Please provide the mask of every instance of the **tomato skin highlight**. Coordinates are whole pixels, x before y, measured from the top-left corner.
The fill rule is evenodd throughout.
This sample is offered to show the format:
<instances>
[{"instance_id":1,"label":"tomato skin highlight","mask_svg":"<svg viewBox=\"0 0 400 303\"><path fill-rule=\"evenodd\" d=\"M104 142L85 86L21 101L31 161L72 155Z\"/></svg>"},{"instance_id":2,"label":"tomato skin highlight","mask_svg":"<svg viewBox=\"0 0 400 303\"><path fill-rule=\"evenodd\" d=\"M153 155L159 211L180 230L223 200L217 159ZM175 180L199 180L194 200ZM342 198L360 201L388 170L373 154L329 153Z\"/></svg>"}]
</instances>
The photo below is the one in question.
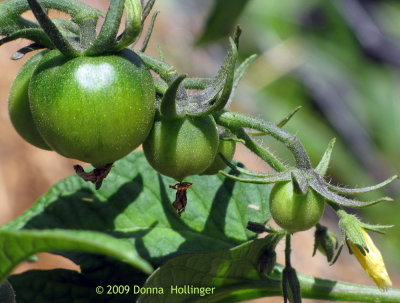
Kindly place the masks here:
<instances>
[{"instance_id":1,"label":"tomato skin highlight","mask_svg":"<svg viewBox=\"0 0 400 303\"><path fill-rule=\"evenodd\" d=\"M192 175L200 174L207 169L214 159L218 148L218 134L215 122L212 116L192 117L186 116L183 118L173 119L169 119L162 116L158 116L150 133L143 145L143 149L146 157L151 166L161 174L171 177L180 182L186 177Z\"/></svg>"},{"instance_id":2,"label":"tomato skin highlight","mask_svg":"<svg viewBox=\"0 0 400 303\"><path fill-rule=\"evenodd\" d=\"M279 183L275 184L270 193L270 211L273 219L280 227L291 233L308 230L309 229L318 223L324 212L324 199L313 190L309 188L306 194L298 194L294 192L293 182L287 182L285 183Z\"/></svg>"},{"instance_id":3,"label":"tomato skin highlight","mask_svg":"<svg viewBox=\"0 0 400 303\"><path fill-rule=\"evenodd\" d=\"M91 163L96 167L102 167L123 157L140 145L144 141L151 129L155 111L155 95L153 79L149 71L139 57L130 50L125 49L121 53L106 56L66 58L57 50L51 51L43 58L33 74L29 88L30 103L33 119L41 135L52 149L63 156Z\"/></svg>"},{"instance_id":4,"label":"tomato skin highlight","mask_svg":"<svg viewBox=\"0 0 400 303\"><path fill-rule=\"evenodd\" d=\"M43 139L34 123L30 107L29 100L28 90L32 75L34 71L44 56L48 52L47 50L38 53L31 57L22 67L19 71L10 89L8 106L10 119L15 129L20 136L32 145L45 150L52 150Z\"/></svg>"},{"instance_id":5,"label":"tomato skin highlight","mask_svg":"<svg viewBox=\"0 0 400 303\"><path fill-rule=\"evenodd\" d=\"M221 170L222 170L228 166L226 164L219 155L220 152L228 161L232 161L236 148L236 142L228 140L219 140L219 143L216 156L211 164L202 174L207 175L212 175L216 174Z\"/></svg>"}]
</instances>

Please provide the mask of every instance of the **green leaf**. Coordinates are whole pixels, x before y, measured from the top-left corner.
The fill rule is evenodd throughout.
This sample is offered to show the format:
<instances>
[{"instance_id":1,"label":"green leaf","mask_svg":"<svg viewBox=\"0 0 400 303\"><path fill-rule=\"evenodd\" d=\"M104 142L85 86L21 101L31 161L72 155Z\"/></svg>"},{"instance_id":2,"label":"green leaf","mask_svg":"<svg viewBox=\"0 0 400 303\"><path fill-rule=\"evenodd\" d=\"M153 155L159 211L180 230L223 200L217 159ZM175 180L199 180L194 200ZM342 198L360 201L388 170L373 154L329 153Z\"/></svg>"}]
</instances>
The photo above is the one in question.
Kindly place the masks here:
<instances>
[{"instance_id":1,"label":"green leaf","mask_svg":"<svg viewBox=\"0 0 400 303\"><path fill-rule=\"evenodd\" d=\"M220 175L208 176L194 176L186 180L195 184L188 191L188 204L185 212L180 218L171 206L175 198L175 191L167 187L175 183L173 179L161 176L149 166L142 152L134 152L115 164L100 190L96 191L93 184L85 182L75 175L68 177L54 186L19 218L0 228L0 232L19 239L35 235L39 240L42 235L46 239L54 238L66 234L71 242L76 244L75 249L87 253L70 252L68 247L60 246L45 241L44 246L49 245L48 250L57 252L70 259L80 266L82 275L92 283L96 281L131 281L135 276L140 286L144 277L137 277L138 273L129 271L131 267L92 253L104 253L100 250L113 248L121 254L136 253L157 267L170 257L187 253L209 252L228 249L254 238L256 234L247 230L246 226L248 221L258 222L264 224L269 220L268 197L270 188L265 185L252 185L237 183ZM0 261L0 269L8 273L9 269L3 269L6 264ZM90 241L96 241L92 234L102 239L99 243ZM27 258L33 251L20 258L18 262ZM93 250L95 244L99 250ZM24 291L24 286L17 290ZM24 242L27 246L31 242Z\"/></svg>"},{"instance_id":2,"label":"green leaf","mask_svg":"<svg viewBox=\"0 0 400 303\"><path fill-rule=\"evenodd\" d=\"M152 269L151 265L140 257L134 248L126 241L119 240L104 234L97 232L60 230L18 230L4 230L0 231L0 245L3 249L0 252L0 281L3 281L15 266L32 255L38 252L60 250L67 251L76 250L90 253L106 255L124 261L130 265L139 269L147 273L151 273Z\"/></svg>"},{"instance_id":3,"label":"green leaf","mask_svg":"<svg viewBox=\"0 0 400 303\"><path fill-rule=\"evenodd\" d=\"M32 270L21 274L10 276L10 282L16 291L18 303L42 303L46 302L59 303L69 302L90 303L94 302L103 303L116 303L135 302L135 298L134 287L137 283L134 278L123 282L125 284L113 284L113 281L101 280L93 280L89 279L82 274L75 271L62 269L57 269L53 270ZM117 294L112 293L108 293L111 289L106 285L123 285L119 290L122 292ZM97 294L98 286L104 293Z\"/></svg>"},{"instance_id":4,"label":"green leaf","mask_svg":"<svg viewBox=\"0 0 400 303\"><path fill-rule=\"evenodd\" d=\"M138 302L173 302L177 303L182 302L219 302L224 299L227 302L237 302L232 286L236 286L236 291L245 285L245 288L252 288L251 284L260 281L267 281L271 283L265 283L265 288L275 288L271 295L278 295L280 292L276 288L280 286L280 281L271 279L264 275L259 273L258 269L260 257L265 248L269 247L273 243L282 238L283 234L270 234L265 238L251 241L231 249L227 251L204 254L194 254L181 256L171 259L153 273L149 278L143 287L162 287L165 293L161 296L146 294L140 296ZM197 293L193 290L197 287ZM179 291L186 291L180 294ZM208 296L206 292L208 289Z\"/></svg>"},{"instance_id":5,"label":"green leaf","mask_svg":"<svg viewBox=\"0 0 400 303\"><path fill-rule=\"evenodd\" d=\"M227 2L222 0L214 0L214 6L209 16L205 26L204 30L201 35L196 44L198 45L208 43L223 37L227 35L231 32L235 25L236 21L244 9L249 0L233 0L229 1L229 5L227 5Z\"/></svg>"}]
</instances>

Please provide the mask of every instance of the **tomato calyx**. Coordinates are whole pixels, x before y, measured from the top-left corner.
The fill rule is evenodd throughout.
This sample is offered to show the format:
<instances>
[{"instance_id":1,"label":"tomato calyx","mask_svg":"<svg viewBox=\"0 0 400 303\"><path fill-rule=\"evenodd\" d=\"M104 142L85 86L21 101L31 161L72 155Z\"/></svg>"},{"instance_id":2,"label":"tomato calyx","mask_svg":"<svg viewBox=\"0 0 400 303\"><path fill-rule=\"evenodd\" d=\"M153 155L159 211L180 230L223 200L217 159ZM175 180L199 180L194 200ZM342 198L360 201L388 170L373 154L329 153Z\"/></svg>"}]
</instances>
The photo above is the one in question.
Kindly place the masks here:
<instances>
[{"instance_id":1,"label":"tomato calyx","mask_svg":"<svg viewBox=\"0 0 400 303\"><path fill-rule=\"evenodd\" d=\"M115 0L111 1L107 14L75 0L65 0L43 1L34 0L22 1L15 5L13 0L5 0L0 6L0 33L4 38L0 40L0 45L20 38L24 38L35 42L19 51L11 58L20 60L27 52L43 48L53 49L57 48L67 57L72 58L82 56L95 56L119 52L128 46L136 44L141 35L144 22L156 1L150 0L142 7L142 0ZM54 9L70 15L72 20L60 19L56 18L50 19L47 13L47 9ZM33 13L40 26L30 20L24 19L21 15L30 9ZM125 10L125 28L123 33L117 36L122 17ZM105 20L99 34L96 34L96 27L99 18L105 16ZM149 38L154 21L153 19L151 28L147 34L142 50L144 50Z\"/></svg>"},{"instance_id":2,"label":"tomato calyx","mask_svg":"<svg viewBox=\"0 0 400 303\"><path fill-rule=\"evenodd\" d=\"M211 81L207 87L195 93L189 94L185 89L182 82L186 77L186 75L177 75L175 74L161 75L169 85L163 95L160 107L161 114L171 119L187 115L195 117L208 115L221 110L227 105L231 95L233 87L236 61L237 61L237 48L232 39L230 39L231 47L216 77Z\"/></svg>"},{"instance_id":3,"label":"tomato calyx","mask_svg":"<svg viewBox=\"0 0 400 303\"><path fill-rule=\"evenodd\" d=\"M396 175L378 184L371 186L359 188L346 188L333 185L323 179L326 173L334 143L334 141L331 141L321 160L315 169L309 168L291 167L275 173L261 173L253 172L244 168L239 167L227 161L225 162L236 172L253 178L247 178L234 175L221 171L222 174L230 178L238 181L247 183L264 184L283 183L292 182L295 194L306 194L309 190L313 190L327 201L333 208L343 206L353 208L360 208L365 207L386 201L394 201L388 197L384 197L371 201L363 201L356 199L347 198L346 195L351 195L369 192L383 187L399 177ZM299 167L302 161L298 161Z\"/></svg>"},{"instance_id":4,"label":"tomato calyx","mask_svg":"<svg viewBox=\"0 0 400 303\"><path fill-rule=\"evenodd\" d=\"M176 198L172 205L175 210L180 217L184 211L185 211L187 203L187 191L192 185L193 187L193 183L187 182L181 182L174 185L169 185L169 188L177 190L176 194Z\"/></svg>"},{"instance_id":5,"label":"tomato calyx","mask_svg":"<svg viewBox=\"0 0 400 303\"><path fill-rule=\"evenodd\" d=\"M105 179L111 170L112 166L113 168L113 163L109 163L104 166L105 167L99 168L95 168L89 172L85 172L82 166L78 165L74 165L74 168L77 175L87 182L91 182L95 184L96 190L100 189L104 179Z\"/></svg>"}]
</instances>

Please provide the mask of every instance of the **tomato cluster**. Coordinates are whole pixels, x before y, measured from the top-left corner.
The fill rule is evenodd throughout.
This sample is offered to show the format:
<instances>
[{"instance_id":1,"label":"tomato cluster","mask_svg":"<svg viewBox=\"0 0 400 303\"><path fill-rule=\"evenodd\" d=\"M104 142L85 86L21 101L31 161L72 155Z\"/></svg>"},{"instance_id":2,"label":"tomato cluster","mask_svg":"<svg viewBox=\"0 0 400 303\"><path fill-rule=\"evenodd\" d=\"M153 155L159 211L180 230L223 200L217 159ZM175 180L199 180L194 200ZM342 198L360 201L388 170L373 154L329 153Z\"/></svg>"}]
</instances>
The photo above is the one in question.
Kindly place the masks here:
<instances>
[{"instance_id":1,"label":"tomato cluster","mask_svg":"<svg viewBox=\"0 0 400 303\"><path fill-rule=\"evenodd\" d=\"M132 51L126 49L116 54L90 57L85 56L69 59L57 50L46 50L38 53L28 60L17 75L10 92L9 101L9 111L12 123L19 134L28 142L40 148L55 151L63 156L91 163L98 169L123 157L142 143L146 157L151 165L159 172L180 181L188 176L202 173L214 174L226 166L217 153L221 152L231 161L234 151L235 142L219 140L216 124L211 115L171 119L158 114L155 120L155 96L153 80L149 71L140 58Z\"/></svg>"},{"instance_id":2,"label":"tomato cluster","mask_svg":"<svg viewBox=\"0 0 400 303\"><path fill-rule=\"evenodd\" d=\"M129 153L143 142L149 133L152 126L155 112L154 97L154 86L151 74L137 55L128 49L114 55L90 57L84 56L71 59L67 58L57 50L41 52L32 57L23 67L17 76L11 89L9 100L9 110L12 123L21 136L32 144L40 148L53 150L66 157L91 163L96 167L102 167L119 159Z\"/></svg>"}]
</instances>

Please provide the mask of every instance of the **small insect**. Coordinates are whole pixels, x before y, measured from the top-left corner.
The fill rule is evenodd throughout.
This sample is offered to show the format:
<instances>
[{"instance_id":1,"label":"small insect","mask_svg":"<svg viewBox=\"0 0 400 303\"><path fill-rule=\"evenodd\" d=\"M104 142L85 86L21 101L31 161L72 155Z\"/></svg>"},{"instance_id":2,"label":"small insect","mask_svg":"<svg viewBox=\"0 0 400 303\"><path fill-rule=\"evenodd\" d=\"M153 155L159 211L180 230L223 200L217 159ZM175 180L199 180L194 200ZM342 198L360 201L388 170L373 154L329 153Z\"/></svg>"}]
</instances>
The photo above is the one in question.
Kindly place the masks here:
<instances>
[{"instance_id":1,"label":"small insect","mask_svg":"<svg viewBox=\"0 0 400 303\"><path fill-rule=\"evenodd\" d=\"M103 181L107 176L109 173L111 169L113 164L111 163L106 165L102 168L96 168L90 172L85 172L81 165L74 165L75 172L76 172L78 176L82 178L85 181L94 183L96 187L96 190L100 189L101 186Z\"/></svg>"},{"instance_id":2,"label":"small insect","mask_svg":"<svg viewBox=\"0 0 400 303\"><path fill-rule=\"evenodd\" d=\"M172 204L178 215L181 216L181 215L185 210L187 202L187 189L193 185L193 183L185 182L181 182L174 185L170 185L169 187L178 191L176 193L176 198L173 204Z\"/></svg>"}]
</instances>

